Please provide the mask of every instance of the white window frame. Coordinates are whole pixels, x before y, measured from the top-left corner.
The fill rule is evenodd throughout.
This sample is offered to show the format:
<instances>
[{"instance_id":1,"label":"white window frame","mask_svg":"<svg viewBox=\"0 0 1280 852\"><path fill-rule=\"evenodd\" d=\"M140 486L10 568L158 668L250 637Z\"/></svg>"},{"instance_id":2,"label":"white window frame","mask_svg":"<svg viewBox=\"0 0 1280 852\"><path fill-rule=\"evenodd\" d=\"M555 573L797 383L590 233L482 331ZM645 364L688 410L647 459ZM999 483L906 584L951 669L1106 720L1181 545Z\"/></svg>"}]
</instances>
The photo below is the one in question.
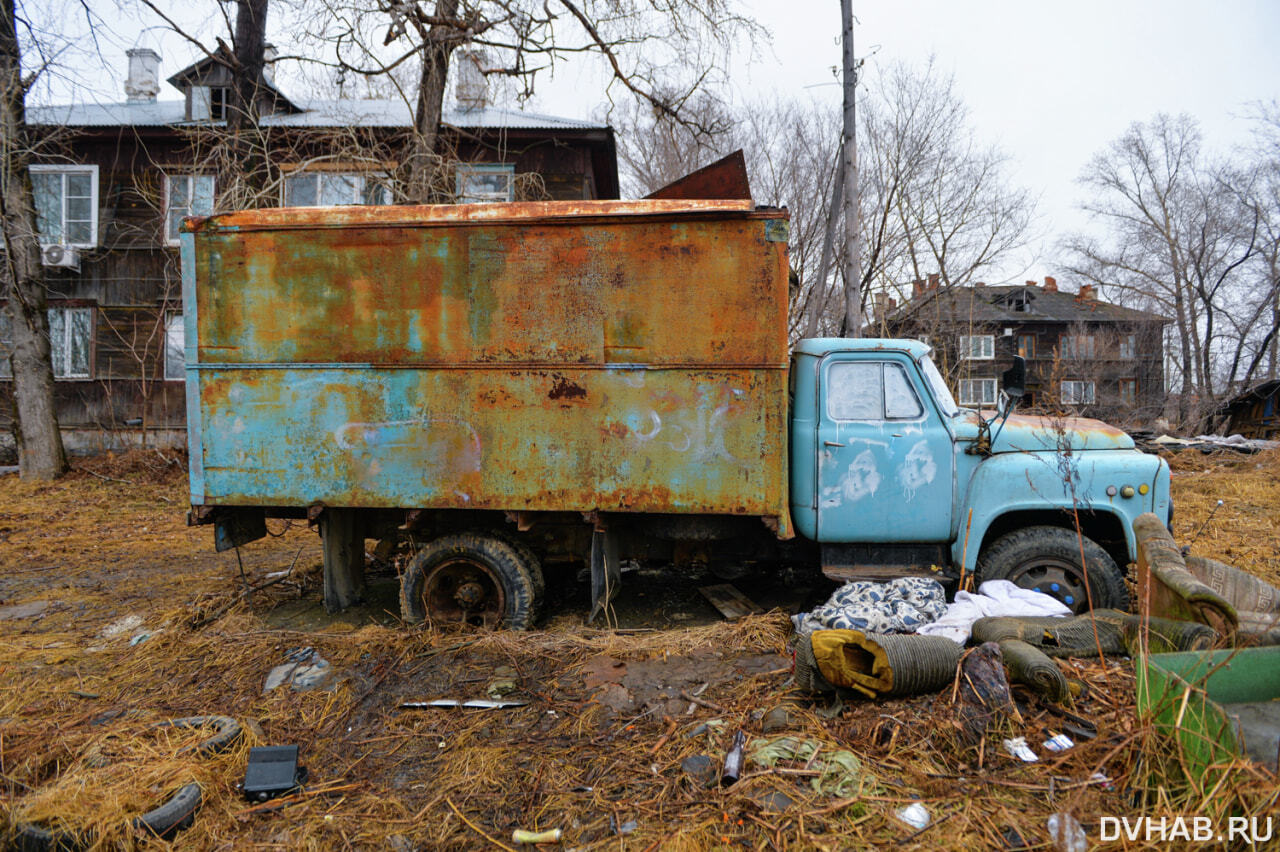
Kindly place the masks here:
<instances>
[{"instance_id":1,"label":"white window frame","mask_svg":"<svg viewBox=\"0 0 1280 852\"><path fill-rule=\"evenodd\" d=\"M167 313L165 321L165 327L163 360L164 380L169 381L185 381L185 334L184 317L181 311Z\"/></svg>"},{"instance_id":2,"label":"white window frame","mask_svg":"<svg viewBox=\"0 0 1280 852\"><path fill-rule=\"evenodd\" d=\"M994 335L988 334L986 335L961 335L959 339L960 356L962 360L994 360ZM978 354L974 354L976 349Z\"/></svg>"},{"instance_id":3,"label":"white window frame","mask_svg":"<svg viewBox=\"0 0 1280 852\"><path fill-rule=\"evenodd\" d=\"M354 171L299 170L285 175L282 187L282 206L304 206L291 204L290 193L290 182L307 178L315 180L315 196L317 203L309 206L323 207L346 206L389 206L393 200L390 181L373 178L367 173ZM326 204L320 203L323 193L322 181L327 178L334 178L353 181L354 201L337 204ZM375 185L385 200L370 205L364 199L371 183Z\"/></svg>"},{"instance_id":4,"label":"white window frame","mask_svg":"<svg viewBox=\"0 0 1280 852\"><path fill-rule=\"evenodd\" d=\"M457 165L455 172L455 196L458 204L477 203L493 203L514 201L514 164L470 163ZM485 192L481 191L467 192L466 187L467 178L474 175L493 176L506 176L506 192Z\"/></svg>"},{"instance_id":5,"label":"white window frame","mask_svg":"<svg viewBox=\"0 0 1280 852\"><path fill-rule=\"evenodd\" d=\"M1096 389L1094 381L1082 380L1063 380L1061 384L1061 400L1064 404L1077 405L1093 405L1096 401Z\"/></svg>"},{"instance_id":6,"label":"white window frame","mask_svg":"<svg viewBox=\"0 0 1280 852\"><path fill-rule=\"evenodd\" d=\"M98 243L99 221L99 170L97 165L45 164L43 165L30 165L29 170L32 175L57 173L61 175L61 207L62 239L56 241L46 238L44 234L39 235L40 246L61 245L75 248L93 249ZM90 178L90 240L86 242L66 242L67 202L66 184L68 176L73 174L87 174Z\"/></svg>"},{"instance_id":7,"label":"white window frame","mask_svg":"<svg viewBox=\"0 0 1280 852\"><path fill-rule=\"evenodd\" d=\"M996 378L984 378L962 379L959 383L959 401L960 405L995 406L997 402L997 385ZM975 389L981 389L978 393L974 393Z\"/></svg>"},{"instance_id":8,"label":"white window frame","mask_svg":"<svg viewBox=\"0 0 1280 852\"><path fill-rule=\"evenodd\" d=\"M1061 357L1074 360L1092 360L1095 356L1096 352L1094 335L1080 334L1078 335L1063 335L1060 340Z\"/></svg>"},{"instance_id":9,"label":"white window frame","mask_svg":"<svg viewBox=\"0 0 1280 852\"><path fill-rule=\"evenodd\" d=\"M165 245L175 246L179 245L179 235L174 227L172 213L179 210L185 211L184 216L201 215L211 215L213 211L213 202L216 190L216 183L213 175L193 174L165 174L164 232ZM209 187L209 210L196 210L194 203L195 198L194 183L198 180L207 180ZM186 181L188 204L180 208L173 205L172 183L179 180Z\"/></svg>"}]
</instances>

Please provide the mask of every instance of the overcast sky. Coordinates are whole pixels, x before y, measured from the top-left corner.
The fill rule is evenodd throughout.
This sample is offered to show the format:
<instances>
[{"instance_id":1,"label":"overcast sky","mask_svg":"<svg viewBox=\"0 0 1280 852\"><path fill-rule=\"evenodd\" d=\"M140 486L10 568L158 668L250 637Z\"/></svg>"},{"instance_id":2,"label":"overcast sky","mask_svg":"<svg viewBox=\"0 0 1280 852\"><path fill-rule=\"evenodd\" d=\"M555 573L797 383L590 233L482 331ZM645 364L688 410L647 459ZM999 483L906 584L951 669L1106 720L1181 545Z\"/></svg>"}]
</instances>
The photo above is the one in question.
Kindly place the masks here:
<instances>
[{"instance_id":1,"label":"overcast sky","mask_svg":"<svg viewBox=\"0 0 1280 852\"><path fill-rule=\"evenodd\" d=\"M1068 4L1011 0L855 0L857 53L871 65L900 60L919 65L934 57L939 69L953 74L980 136L1011 155L1012 177L1040 197L1041 229L1046 237L1026 266L1013 264L990 281L1054 274L1052 245L1063 232L1083 226L1075 180L1090 157L1137 120L1146 120L1158 112L1186 112L1201 121L1209 147L1224 151L1249 141L1249 126L1245 116L1249 102L1280 97L1280 3L1275 0L1077 0ZM772 34L772 43L735 70L739 100L772 90L786 97L840 99L831 70L840 63L839 0L745 0L752 15ZM535 109L576 118L593 113L604 82L597 71L564 71L542 84ZM162 78L196 58L193 48L174 36L127 19L118 19L116 37L103 45L107 59L134 44L157 48L162 55ZM212 0L173 5L207 42L222 32ZM88 84L99 98L122 99L124 60L122 54L107 76L95 69ZM287 53L287 34L276 32L271 37ZM178 93L166 85L160 98L176 98Z\"/></svg>"}]
</instances>

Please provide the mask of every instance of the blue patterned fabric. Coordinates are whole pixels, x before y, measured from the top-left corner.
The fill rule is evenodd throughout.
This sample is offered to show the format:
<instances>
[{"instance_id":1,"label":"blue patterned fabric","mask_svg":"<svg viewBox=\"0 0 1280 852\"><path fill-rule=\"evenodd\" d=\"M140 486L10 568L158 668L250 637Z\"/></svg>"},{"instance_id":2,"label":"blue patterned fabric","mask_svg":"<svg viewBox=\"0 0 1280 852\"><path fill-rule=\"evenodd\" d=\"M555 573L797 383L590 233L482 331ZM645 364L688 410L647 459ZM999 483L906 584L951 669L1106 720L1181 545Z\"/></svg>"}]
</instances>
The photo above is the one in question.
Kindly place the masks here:
<instances>
[{"instance_id":1,"label":"blue patterned fabric","mask_svg":"<svg viewBox=\"0 0 1280 852\"><path fill-rule=\"evenodd\" d=\"M936 579L909 576L888 582L856 581L847 583L835 592L826 603L809 612L792 616L796 631L807 634L815 630L832 629L854 629L869 633L911 633L941 617L947 606L944 589Z\"/></svg>"}]
</instances>

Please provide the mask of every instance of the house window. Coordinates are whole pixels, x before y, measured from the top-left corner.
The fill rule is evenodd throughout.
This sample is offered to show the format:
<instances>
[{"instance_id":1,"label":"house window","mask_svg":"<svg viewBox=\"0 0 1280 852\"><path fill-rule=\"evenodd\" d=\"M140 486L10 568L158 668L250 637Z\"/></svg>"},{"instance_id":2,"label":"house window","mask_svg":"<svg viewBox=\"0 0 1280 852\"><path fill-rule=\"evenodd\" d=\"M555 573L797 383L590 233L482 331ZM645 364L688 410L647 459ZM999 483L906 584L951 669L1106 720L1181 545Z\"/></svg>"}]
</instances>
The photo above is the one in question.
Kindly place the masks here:
<instances>
[{"instance_id":1,"label":"house window","mask_svg":"<svg viewBox=\"0 0 1280 852\"><path fill-rule=\"evenodd\" d=\"M514 164L488 164L478 165L457 165L456 176L456 195L458 203L510 202L514 200Z\"/></svg>"},{"instance_id":2,"label":"house window","mask_svg":"<svg viewBox=\"0 0 1280 852\"><path fill-rule=\"evenodd\" d=\"M171 313L166 317L164 363L164 379L180 381L185 380L185 340L183 314L179 313Z\"/></svg>"},{"instance_id":3,"label":"house window","mask_svg":"<svg viewBox=\"0 0 1280 852\"><path fill-rule=\"evenodd\" d=\"M1095 385L1093 381L1063 380L1061 388L1062 403L1066 404L1085 405L1095 404Z\"/></svg>"},{"instance_id":4,"label":"house window","mask_svg":"<svg viewBox=\"0 0 1280 852\"><path fill-rule=\"evenodd\" d=\"M1029 360L1035 358L1036 345L1036 336L1033 334L1024 334L1017 337L1017 354L1025 359Z\"/></svg>"},{"instance_id":5,"label":"house window","mask_svg":"<svg viewBox=\"0 0 1280 852\"><path fill-rule=\"evenodd\" d=\"M992 360L994 356L994 335L975 335L971 336L960 336L959 341L960 355L963 360Z\"/></svg>"},{"instance_id":6,"label":"house window","mask_svg":"<svg viewBox=\"0 0 1280 852\"><path fill-rule=\"evenodd\" d=\"M34 165L30 167L40 244L45 246L58 244L75 247L90 248L97 244L98 166L68 166Z\"/></svg>"},{"instance_id":7,"label":"house window","mask_svg":"<svg viewBox=\"0 0 1280 852\"><path fill-rule=\"evenodd\" d=\"M52 365L55 379L77 379L90 377L90 360L93 320L93 308L57 308L47 309ZM7 312L0 310L0 379L12 379L11 350L11 338Z\"/></svg>"},{"instance_id":8,"label":"house window","mask_svg":"<svg viewBox=\"0 0 1280 852\"><path fill-rule=\"evenodd\" d=\"M1090 335L1066 335L1061 338L1061 354L1063 358L1072 359L1092 359L1094 355L1094 338Z\"/></svg>"},{"instance_id":9,"label":"house window","mask_svg":"<svg viewBox=\"0 0 1280 852\"><path fill-rule=\"evenodd\" d=\"M392 201L390 188L386 183L361 174L349 173L307 172L286 177L284 185L284 207L326 207L344 205L389 205Z\"/></svg>"},{"instance_id":10,"label":"house window","mask_svg":"<svg viewBox=\"0 0 1280 852\"><path fill-rule=\"evenodd\" d=\"M1124 360L1134 360L1137 356L1136 334L1121 335L1119 343L1119 357Z\"/></svg>"},{"instance_id":11,"label":"house window","mask_svg":"<svg viewBox=\"0 0 1280 852\"><path fill-rule=\"evenodd\" d=\"M1136 404L1137 398L1137 378L1121 378L1118 382L1119 396L1120 400L1123 404L1131 406Z\"/></svg>"},{"instance_id":12,"label":"house window","mask_svg":"<svg viewBox=\"0 0 1280 852\"><path fill-rule=\"evenodd\" d=\"M995 406L997 389L995 378L961 379L959 386L960 405Z\"/></svg>"},{"instance_id":13,"label":"house window","mask_svg":"<svg viewBox=\"0 0 1280 852\"><path fill-rule=\"evenodd\" d=\"M165 239L167 244L174 245L178 243L180 226L184 217L195 215L210 215L213 211L214 187L214 177L210 175L168 175L166 179Z\"/></svg>"}]
</instances>

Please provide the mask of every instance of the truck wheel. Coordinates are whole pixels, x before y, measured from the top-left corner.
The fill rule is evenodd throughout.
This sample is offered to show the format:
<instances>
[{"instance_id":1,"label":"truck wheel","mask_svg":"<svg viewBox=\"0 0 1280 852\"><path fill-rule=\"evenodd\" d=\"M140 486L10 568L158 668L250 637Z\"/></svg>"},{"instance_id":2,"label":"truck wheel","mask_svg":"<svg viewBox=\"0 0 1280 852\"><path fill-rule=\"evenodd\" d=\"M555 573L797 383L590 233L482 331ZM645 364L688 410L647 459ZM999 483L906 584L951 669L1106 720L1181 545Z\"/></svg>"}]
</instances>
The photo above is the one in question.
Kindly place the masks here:
<instances>
[{"instance_id":1,"label":"truck wheel","mask_svg":"<svg viewBox=\"0 0 1280 852\"><path fill-rule=\"evenodd\" d=\"M993 543L979 558L975 571L979 582L994 579L1007 579L1020 586L1053 595L1079 614L1089 607L1089 592L1094 608L1128 611L1129 597L1122 573L1113 560L1100 546L1087 537L1083 537L1083 548L1088 571L1089 588L1086 593L1085 573L1080 564L1080 543L1075 532L1061 527L1038 526L1025 528L1006 534Z\"/></svg>"},{"instance_id":2,"label":"truck wheel","mask_svg":"<svg viewBox=\"0 0 1280 852\"><path fill-rule=\"evenodd\" d=\"M543 584L540 565L530 551L501 537L479 533L461 533L443 536L425 545L412 559L406 569L401 581L401 614L407 623L420 623L429 618L440 623L463 623L489 628L528 629L534 622Z\"/></svg>"}]
</instances>

